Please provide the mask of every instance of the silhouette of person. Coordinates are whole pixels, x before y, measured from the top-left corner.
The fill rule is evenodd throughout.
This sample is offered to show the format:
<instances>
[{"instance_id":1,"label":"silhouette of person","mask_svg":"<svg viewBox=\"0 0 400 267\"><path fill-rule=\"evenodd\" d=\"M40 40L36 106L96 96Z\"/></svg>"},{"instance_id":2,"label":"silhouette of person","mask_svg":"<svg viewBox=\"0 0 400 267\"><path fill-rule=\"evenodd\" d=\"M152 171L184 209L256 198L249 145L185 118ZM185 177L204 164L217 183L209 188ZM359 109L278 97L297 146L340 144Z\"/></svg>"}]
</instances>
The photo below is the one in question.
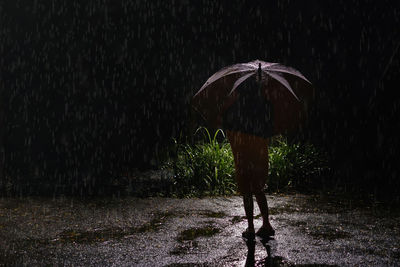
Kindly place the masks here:
<instances>
[{"instance_id":1,"label":"silhouette of person","mask_svg":"<svg viewBox=\"0 0 400 267\"><path fill-rule=\"evenodd\" d=\"M238 96L236 102L229 107L224 113L222 118L223 128L225 131L233 152L236 174L236 180L239 193L243 196L244 208L248 223L248 228L243 232L242 236L248 239L254 239L256 234L261 237L266 238L275 234L275 232L269 221L269 214L267 200L264 191L268 174L268 150L269 140L273 133L272 122L272 107L270 102L265 99L261 90L261 70L259 65L258 75L256 79L241 84L236 90ZM255 233L253 218L253 195L254 195L262 215L263 223L259 230Z\"/></svg>"}]
</instances>

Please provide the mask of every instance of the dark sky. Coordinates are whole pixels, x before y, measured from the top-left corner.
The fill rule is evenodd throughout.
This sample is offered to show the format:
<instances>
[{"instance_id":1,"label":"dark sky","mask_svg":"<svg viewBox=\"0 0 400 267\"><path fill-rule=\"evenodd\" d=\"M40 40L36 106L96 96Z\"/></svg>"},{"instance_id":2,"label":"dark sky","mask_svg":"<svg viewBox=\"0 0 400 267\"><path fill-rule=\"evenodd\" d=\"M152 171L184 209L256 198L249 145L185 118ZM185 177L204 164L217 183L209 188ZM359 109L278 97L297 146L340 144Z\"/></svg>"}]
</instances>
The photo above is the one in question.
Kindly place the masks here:
<instances>
[{"instance_id":1,"label":"dark sky","mask_svg":"<svg viewBox=\"0 0 400 267\"><path fill-rule=\"evenodd\" d=\"M309 136L316 142L326 146L336 156L356 151L364 159L390 145L394 139L394 119L399 112L398 94L394 85L399 73L399 54L396 50L400 43L399 1L361 1L357 0L321 1L127 1L45 1L17 0L0 2L0 63L1 107L4 127L2 132L9 169L19 169L20 162L29 162L26 172L32 172L39 163L40 169L59 168L82 170L97 164L105 169L118 169L152 165L173 137L188 133L190 117L190 99L210 75L226 65L258 59L286 64L300 70L315 86L317 93ZM369 153L362 151L370 143Z\"/></svg>"}]
</instances>

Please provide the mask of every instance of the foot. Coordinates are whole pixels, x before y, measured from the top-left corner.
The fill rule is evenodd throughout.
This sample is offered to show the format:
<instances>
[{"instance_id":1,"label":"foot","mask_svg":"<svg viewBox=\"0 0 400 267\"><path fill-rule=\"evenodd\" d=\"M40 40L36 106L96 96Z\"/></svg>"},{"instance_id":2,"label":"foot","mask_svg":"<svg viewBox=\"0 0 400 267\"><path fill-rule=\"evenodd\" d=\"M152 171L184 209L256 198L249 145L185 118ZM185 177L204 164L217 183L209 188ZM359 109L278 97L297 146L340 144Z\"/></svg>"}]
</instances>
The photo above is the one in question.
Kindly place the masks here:
<instances>
[{"instance_id":1,"label":"foot","mask_svg":"<svg viewBox=\"0 0 400 267\"><path fill-rule=\"evenodd\" d=\"M267 227L263 227L265 226L261 227L257 232L256 235L262 238L267 238L275 235L275 231L271 226Z\"/></svg>"},{"instance_id":2,"label":"foot","mask_svg":"<svg viewBox=\"0 0 400 267\"><path fill-rule=\"evenodd\" d=\"M245 230L242 234L242 237L248 240L254 240L255 236L255 232L254 229L251 229L247 228L246 231Z\"/></svg>"}]
</instances>

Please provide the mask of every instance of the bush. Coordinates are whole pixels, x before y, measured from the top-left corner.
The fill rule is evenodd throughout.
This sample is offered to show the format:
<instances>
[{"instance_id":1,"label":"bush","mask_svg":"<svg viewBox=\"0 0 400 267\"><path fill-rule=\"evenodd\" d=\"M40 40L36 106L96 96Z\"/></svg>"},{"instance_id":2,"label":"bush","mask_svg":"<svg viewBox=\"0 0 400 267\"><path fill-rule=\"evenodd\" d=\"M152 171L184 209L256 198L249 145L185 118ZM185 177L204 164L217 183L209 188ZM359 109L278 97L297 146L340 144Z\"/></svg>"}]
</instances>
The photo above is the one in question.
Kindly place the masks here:
<instances>
[{"instance_id":1,"label":"bush","mask_svg":"<svg viewBox=\"0 0 400 267\"><path fill-rule=\"evenodd\" d=\"M196 133L202 130L206 137L206 141L201 142L195 145L183 144L179 144L175 141L177 151L177 155L176 159L168 163L165 167L173 169L175 182L174 190L176 194L180 196L185 195L195 196L208 195L225 195L234 194L236 187L234 177L234 165L233 156L229 145L222 130L217 130L212 139L209 131L205 128L199 128ZM220 132L224 138L220 144L217 140L217 136Z\"/></svg>"},{"instance_id":2,"label":"bush","mask_svg":"<svg viewBox=\"0 0 400 267\"><path fill-rule=\"evenodd\" d=\"M174 185L172 190L176 196L228 195L233 194L236 190L234 162L231 148L222 130L217 130L212 139L208 130L202 127L197 130L196 134L202 130L206 140L194 145L186 144L180 144L175 140L176 158L168 162L164 167L172 170L174 174ZM267 181L269 190L274 192L279 191L286 190L290 188L301 189L307 189L318 184L322 173L329 169L326 155L318 151L316 147L311 144L291 144L281 136L272 138L269 150L269 177ZM219 143L217 139L218 134L223 135L223 140Z\"/></svg>"},{"instance_id":3,"label":"bush","mask_svg":"<svg viewBox=\"0 0 400 267\"><path fill-rule=\"evenodd\" d=\"M325 173L330 170L326 153L320 151L313 145L309 143L304 144L296 143L290 144L283 136L279 136L272 139L269 151L269 176L268 183L270 191L279 191L293 188L303 190L308 190L312 188L321 187L321 179L325 178Z\"/></svg>"}]
</instances>

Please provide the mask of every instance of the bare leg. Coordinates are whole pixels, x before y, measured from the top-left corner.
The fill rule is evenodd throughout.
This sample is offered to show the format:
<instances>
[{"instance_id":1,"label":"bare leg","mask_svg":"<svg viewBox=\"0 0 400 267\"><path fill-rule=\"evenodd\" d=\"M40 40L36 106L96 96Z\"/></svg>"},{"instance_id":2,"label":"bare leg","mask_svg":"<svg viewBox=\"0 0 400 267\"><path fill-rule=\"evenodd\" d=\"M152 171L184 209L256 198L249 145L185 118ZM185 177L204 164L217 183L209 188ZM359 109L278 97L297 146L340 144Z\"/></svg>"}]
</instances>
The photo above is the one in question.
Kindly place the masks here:
<instances>
[{"instance_id":1,"label":"bare leg","mask_svg":"<svg viewBox=\"0 0 400 267\"><path fill-rule=\"evenodd\" d=\"M245 194L244 196L243 194L243 199L245 212L248 222L248 229L247 231L254 233L254 229L253 214L254 205L253 202L253 198L252 194Z\"/></svg>"},{"instance_id":2,"label":"bare leg","mask_svg":"<svg viewBox=\"0 0 400 267\"><path fill-rule=\"evenodd\" d=\"M267 201L265 194L261 191L260 191L255 194L256 200L260 210L263 220L263 224L261 228L264 228L270 231L273 231L273 229L270 223L269 218L269 213Z\"/></svg>"}]
</instances>

